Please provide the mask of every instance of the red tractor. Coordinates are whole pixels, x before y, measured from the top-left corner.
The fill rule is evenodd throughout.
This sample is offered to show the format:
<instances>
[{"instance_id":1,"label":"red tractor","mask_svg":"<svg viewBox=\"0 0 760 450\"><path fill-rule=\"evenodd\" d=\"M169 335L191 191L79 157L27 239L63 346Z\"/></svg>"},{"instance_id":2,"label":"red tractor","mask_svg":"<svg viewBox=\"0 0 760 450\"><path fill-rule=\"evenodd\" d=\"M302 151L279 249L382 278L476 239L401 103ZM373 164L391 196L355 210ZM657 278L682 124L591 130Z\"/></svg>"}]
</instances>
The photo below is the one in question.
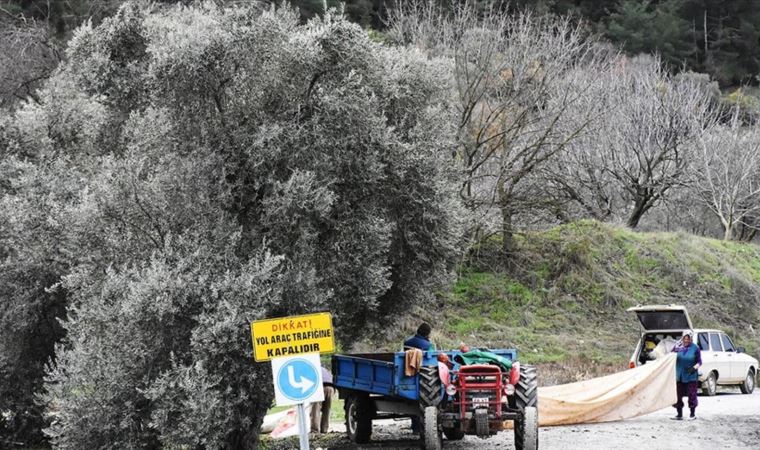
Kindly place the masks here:
<instances>
[{"instance_id":1,"label":"red tractor","mask_svg":"<svg viewBox=\"0 0 760 450\"><path fill-rule=\"evenodd\" d=\"M350 439L358 443L367 443L371 436L373 419L415 417L421 425L421 444L424 449L438 450L443 447L443 435L449 440L462 440L467 434L486 438L506 429L509 421L513 422L516 450L536 450L538 446L537 375L534 367L520 365L516 360L516 350L509 349L489 351L511 362L511 368L496 364L457 364L458 352L425 352L419 374L407 377L404 370L404 352L351 355L334 355L333 360L334 382L345 402L347 431ZM450 360L455 361L451 368L437 359L441 353L445 353Z\"/></svg>"}]
</instances>

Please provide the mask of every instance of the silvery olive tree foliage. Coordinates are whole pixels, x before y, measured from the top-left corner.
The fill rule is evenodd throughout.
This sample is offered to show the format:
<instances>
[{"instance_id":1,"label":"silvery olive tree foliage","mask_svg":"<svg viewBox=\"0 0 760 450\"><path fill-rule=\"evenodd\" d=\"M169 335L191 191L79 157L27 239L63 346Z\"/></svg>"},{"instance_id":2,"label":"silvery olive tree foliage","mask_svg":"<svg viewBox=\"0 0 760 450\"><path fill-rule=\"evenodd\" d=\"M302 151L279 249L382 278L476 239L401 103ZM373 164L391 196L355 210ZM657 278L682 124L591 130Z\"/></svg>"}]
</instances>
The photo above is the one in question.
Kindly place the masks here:
<instances>
[{"instance_id":1,"label":"silvery olive tree foliage","mask_svg":"<svg viewBox=\"0 0 760 450\"><path fill-rule=\"evenodd\" d=\"M510 14L496 2L485 8L476 2L453 2L447 10L431 2L400 2L392 12L388 34L396 42L409 43L453 60L456 85L457 124L459 139L455 154L465 175L460 194L477 217L489 217L494 211L498 216L496 230L479 230L485 224L476 218L476 234L498 231L504 236L504 252L511 252L514 216L541 203L544 196L534 190L535 184L529 182L533 174L554 158L591 123L594 108L583 110L581 100L594 83L576 75L583 70L597 71L605 63L599 48L580 28L567 18L538 17L528 13ZM574 120L563 120L572 113Z\"/></svg>"},{"instance_id":2,"label":"silvery olive tree foliage","mask_svg":"<svg viewBox=\"0 0 760 450\"><path fill-rule=\"evenodd\" d=\"M44 80L48 79L62 58L62 51L45 24L31 20L23 20L5 15L0 10L0 108L6 108L28 98L37 101L36 92Z\"/></svg>"},{"instance_id":3,"label":"silvery olive tree foliage","mask_svg":"<svg viewBox=\"0 0 760 450\"><path fill-rule=\"evenodd\" d=\"M726 124L717 127L701 136L698 143L698 154L694 175L694 190L702 201L719 220L722 226L724 240L732 240L738 238L752 239L756 232L757 226L756 219L760 210L760 131L756 123L746 124L742 123L740 110L735 110ZM736 233L741 228L741 234Z\"/></svg>"},{"instance_id":4,"label":"silvery olive tree foliage","mask_svg":"<svg viewBox=\"0 0 760 450\"><path fill-rule=\"evenodd\" d=\"M449 63L407 48L391 48L371 41L364 31L333 11L304 25L290 8L221 7L215 3L148 9L129 3L97 27L85 25L76 32L67 49L67 60L39 92L39 103L29 102L0 122L0 203L0 286L3 323L14 323L15 340L0 339L0 373L4 383L22 374L16 358L43 323L55 326L65 307L65 338L50 352L63 330L51 330L27 375L34 382L21 399L29 404L40 384L43 364L50 364L43 401L53 422L45 431L56 448L256 448L259 424L272 399L269 365L253 363L248 322L258 318L327 309L333 311L340 338L346 343L415 302L422 302L447 275L460 247L458 180L449 163L455 140ZM1 408L14 421L21 411L3 397ZM18 309L32 299L33 311Z\"/></svg>"},{"instance_id":5,"label":"silvery olive tree foliage","mask_svg":"<svg viewBox=\"0 0 760 450\"><path fill-rule=\"evenodd\" d=\"M665 198L673 189L686 186L690 179L691 167L697 156L697 146L701 136L717 124L721 114L714 100L713 86L698 77L670 75L656 58L642 57L633 58L619 57L609 71L594 74L598 89L605 97L595 96L592 101L599 108L594 123L587 128L589 132L570 143L569 149L558 158L549 177L561 196L580 206L581 214L601 220L621 220L634 229L645 214Z\"/></svg>"}]
</instances>

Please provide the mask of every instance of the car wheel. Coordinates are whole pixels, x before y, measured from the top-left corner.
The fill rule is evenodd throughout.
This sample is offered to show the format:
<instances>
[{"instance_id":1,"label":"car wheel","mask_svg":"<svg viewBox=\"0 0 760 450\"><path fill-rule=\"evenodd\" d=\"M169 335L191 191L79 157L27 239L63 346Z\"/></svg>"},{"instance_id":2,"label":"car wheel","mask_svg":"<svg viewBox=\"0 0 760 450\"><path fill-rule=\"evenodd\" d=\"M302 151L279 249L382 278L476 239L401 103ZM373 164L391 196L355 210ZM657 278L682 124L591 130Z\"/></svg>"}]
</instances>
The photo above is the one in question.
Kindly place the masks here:
<instances>
[{"instance_id":1,"label":"car wheel","mask_svg":"<svg viewBox=\"0 0 760 450\"><path fill-rule=\"evenodd\" d=\"M710 373L703 384L703 387L702 391L703 395L708 396L712 396L716 395L717 389L717 381L716 377L715 372L710 372Z\"/></svg>"},{"instance_id":2,"label":"car wheel","mask_svg":"<svg viewBox=\"0 0 760 450\"><path fill-rule=\"evenodd\" d=\"M740 387L742 394L751 394L755 387L755 373L750 369L748 372L746 377L743 383Z\"/></svg>"}]
</instances>

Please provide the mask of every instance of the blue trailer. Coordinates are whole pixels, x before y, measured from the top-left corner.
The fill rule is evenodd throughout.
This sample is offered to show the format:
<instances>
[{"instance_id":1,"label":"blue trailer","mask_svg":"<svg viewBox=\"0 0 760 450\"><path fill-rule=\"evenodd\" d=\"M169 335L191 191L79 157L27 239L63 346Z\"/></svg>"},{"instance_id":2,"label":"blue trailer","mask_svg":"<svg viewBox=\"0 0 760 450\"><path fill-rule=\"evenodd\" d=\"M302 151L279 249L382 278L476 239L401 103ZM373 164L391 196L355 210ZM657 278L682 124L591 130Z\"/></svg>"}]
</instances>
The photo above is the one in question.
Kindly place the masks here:
<instances>
[{"instance_id":1,"label":"blue trailer","mask_svg":"<svg viewBox=\"0 0 760 450\"><path fill-rule=\"evenodd\" d=\"M443 435L450 440L458 440L469 434L486 438L504 429L505 422L514 421L516 449L521 450L536 450L538 445L537 388L536 370L529 366L520 366L515 349L488 350L488 352L507 359L511 364L466 364L462 353L458 351L423 351L421 365L416 373L407 376L405 369L406 352L334 355L332 359L333 382L341 398L345 400L346 427L349 438L356 443L366 443L371 439L373 419L411 418L419 424L422 448L437 450L443 447Z\"/></svg>"}]
</instances>

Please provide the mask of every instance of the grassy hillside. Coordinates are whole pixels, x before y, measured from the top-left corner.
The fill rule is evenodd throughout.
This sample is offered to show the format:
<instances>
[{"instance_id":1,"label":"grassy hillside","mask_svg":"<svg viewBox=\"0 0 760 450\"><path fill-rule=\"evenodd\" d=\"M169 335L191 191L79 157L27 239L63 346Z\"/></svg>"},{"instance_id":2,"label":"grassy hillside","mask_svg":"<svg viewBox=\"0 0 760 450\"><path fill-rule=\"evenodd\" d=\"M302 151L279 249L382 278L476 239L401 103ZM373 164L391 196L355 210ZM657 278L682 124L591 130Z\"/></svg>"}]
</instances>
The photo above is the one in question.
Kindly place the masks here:
<instances>
[{"instance_id":1,"label":"grassy hillside","mask_svg":"<svg viewBox=\"0 0 760 450\"><path fill-rule=\"evenodd\" d=\"M638 321L626 308L640 304L681 304L687 307L695 327L717 327L729 333L738 344L757 357L760 347L760 249L753 244L731 243L679 233L637 233L624 228L584 221L518 237L518 250L507 270L498 268L500 242L491 241L475 251L471 263L461 269L458 279L449 291L440 293L435 305L415 311L379 343L364 343L361 347L395 349L405 333L410 333L421 318L434 324L434 339L440 347L455 347L460 342L494 347L513 346L521 350L521 360L540 364L543 384L571 381L616 371L625 367L639 335Z\"/></svg>"}]
</instances>

